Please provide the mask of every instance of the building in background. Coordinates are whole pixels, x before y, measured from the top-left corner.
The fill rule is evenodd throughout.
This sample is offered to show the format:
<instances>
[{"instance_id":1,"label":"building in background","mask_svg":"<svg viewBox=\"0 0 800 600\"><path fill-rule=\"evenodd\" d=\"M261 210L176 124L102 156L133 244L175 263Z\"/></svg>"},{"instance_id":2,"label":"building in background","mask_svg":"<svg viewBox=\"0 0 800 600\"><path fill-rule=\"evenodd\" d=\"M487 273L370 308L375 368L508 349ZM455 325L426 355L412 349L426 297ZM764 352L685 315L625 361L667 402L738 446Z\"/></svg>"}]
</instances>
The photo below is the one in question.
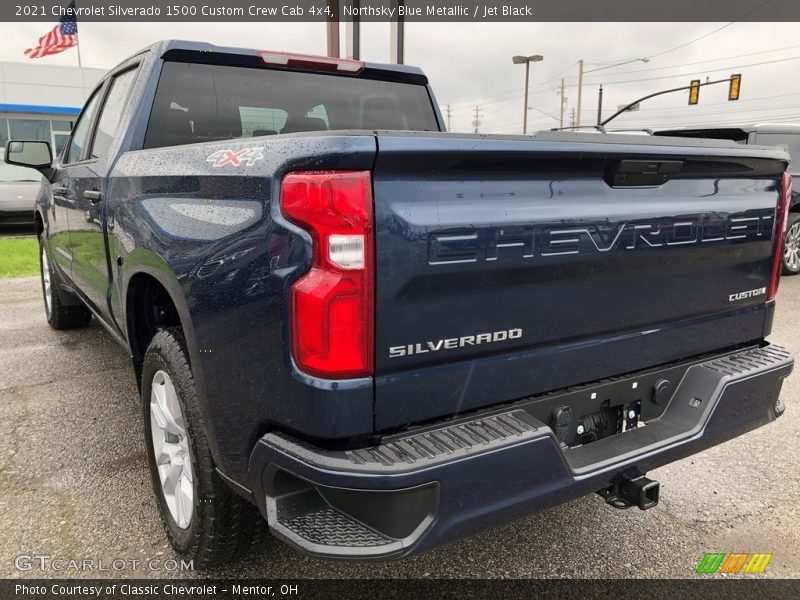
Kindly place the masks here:
<instances>
[{"instance_id":1,"label":"building in background","mask_svg":"<svg viewBox=\"0 0 800 600\"><path fill-rule=\"evenodd\" d=\"M31 139L49 141L57 155L64 146L72 126L84 102L104 74L106 70L63 66L52 66L13 62L0 62L0 143L4 146L9 139Z\"/></svg>"}]
</instances>

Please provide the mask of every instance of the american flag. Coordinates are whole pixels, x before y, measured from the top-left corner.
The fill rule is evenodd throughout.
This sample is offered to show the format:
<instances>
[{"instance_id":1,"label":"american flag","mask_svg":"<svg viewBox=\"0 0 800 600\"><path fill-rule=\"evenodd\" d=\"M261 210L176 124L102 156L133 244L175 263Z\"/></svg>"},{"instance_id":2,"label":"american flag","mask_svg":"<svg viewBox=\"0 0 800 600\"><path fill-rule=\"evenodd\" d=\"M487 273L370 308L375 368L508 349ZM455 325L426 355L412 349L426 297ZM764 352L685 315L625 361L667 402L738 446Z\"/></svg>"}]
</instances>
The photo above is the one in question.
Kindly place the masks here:
<instances>
[{"instance_id":1,"label":"american flag","mask_svg":"<svg viewBox=\"0 0 800 600\"><path fill-rule=\"evenodd\" d=\"M74 0L68 5L68 14L64 15L56 26L49 32L39 38L37 47L26 49L24 53L29 58L38 58L49 55L57 54L77 45L78 41L78 31L76 18L74 14L75 3Z\"/></svg>"}]
</instances>

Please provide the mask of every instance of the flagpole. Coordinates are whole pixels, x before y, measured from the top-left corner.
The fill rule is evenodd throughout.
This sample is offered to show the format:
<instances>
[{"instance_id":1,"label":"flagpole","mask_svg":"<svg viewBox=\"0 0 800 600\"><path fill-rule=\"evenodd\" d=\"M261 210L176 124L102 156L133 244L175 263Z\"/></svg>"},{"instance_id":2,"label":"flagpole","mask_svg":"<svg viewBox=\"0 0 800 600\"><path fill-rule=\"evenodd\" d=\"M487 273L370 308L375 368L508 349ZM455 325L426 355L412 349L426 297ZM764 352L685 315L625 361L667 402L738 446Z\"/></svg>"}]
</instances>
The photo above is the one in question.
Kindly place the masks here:
<instances>
[{"instance_id":1,"label":"flagpole","mask_svg":"<svg viewBox=\"0 0 800 600\"><path fill-rule=\"evenodd\" d=\"M82 69L82 65L80 47L80 35L78 29L77 20L77 16L75 16L75 24L76 32L75 30L76 40L76 44L78 59L78 63L79 69ZM74 8L75 4L74 0L73 0L72 5Z\"/></svg>"}]
</instances>

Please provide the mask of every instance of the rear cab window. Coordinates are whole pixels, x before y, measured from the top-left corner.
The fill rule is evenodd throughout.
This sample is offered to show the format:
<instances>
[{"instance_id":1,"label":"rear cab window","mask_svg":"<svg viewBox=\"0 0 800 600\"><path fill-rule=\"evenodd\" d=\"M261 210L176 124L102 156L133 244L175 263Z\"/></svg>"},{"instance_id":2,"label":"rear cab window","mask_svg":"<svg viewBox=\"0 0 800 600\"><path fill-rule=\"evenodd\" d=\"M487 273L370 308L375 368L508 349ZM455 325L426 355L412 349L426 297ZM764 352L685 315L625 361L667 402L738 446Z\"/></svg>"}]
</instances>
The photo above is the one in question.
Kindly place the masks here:
<instances>
[{"instance_id":1,"label":"rear cab window","mask_svg":"<svg viewBox=\"0 0 800 600\"><path fill-rule=\"evenodd\" d=\"M100 115L94 136L90 158L103 158L110 148L120 124L124 108L136 75L136 66L116 75L113 79Z\"/></svg>"},{"instance_id":2,"label":"rear cab window","mask_svg":"<svg viewBox=\"0 0 800 600\"><path fill-rule=\"evenodd\" d=\"M145 137L144 148L151 148L229 139L302 132L356 129L439 131L436 116L426 85L320 73L168 61L163 65Z\"/></svg>"}]
</instances>

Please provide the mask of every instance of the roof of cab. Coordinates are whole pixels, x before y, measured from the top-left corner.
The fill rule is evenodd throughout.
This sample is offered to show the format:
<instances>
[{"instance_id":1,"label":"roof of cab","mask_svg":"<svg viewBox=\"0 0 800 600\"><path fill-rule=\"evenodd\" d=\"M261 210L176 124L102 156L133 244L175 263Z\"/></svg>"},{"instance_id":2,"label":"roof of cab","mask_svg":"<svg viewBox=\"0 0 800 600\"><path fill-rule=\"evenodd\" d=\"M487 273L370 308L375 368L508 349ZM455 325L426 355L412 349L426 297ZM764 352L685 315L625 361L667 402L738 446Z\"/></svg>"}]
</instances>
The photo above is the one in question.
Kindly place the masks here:
<instances>
[{"instance_id":1,"label":"roof of cab","mask_svg":"<svg viewBox=\"0 0 800 600\"><path fill-rule=\"evenodd\" d=\"M153 50L157 56L163 57L168 53L178 54L182 53L212 53L255 57L259 51L268 50L267 48L260 49L220 46L206 42L183 40L162 40L151 45L142 50ZM377 74L382 72L391 75L393 79L399 80L406 79L410 82L427 85L428 81L423 71L419 68L414 66L383 63L364 62L364 73L369 76Z\"/></svg>"}]
</instances>

